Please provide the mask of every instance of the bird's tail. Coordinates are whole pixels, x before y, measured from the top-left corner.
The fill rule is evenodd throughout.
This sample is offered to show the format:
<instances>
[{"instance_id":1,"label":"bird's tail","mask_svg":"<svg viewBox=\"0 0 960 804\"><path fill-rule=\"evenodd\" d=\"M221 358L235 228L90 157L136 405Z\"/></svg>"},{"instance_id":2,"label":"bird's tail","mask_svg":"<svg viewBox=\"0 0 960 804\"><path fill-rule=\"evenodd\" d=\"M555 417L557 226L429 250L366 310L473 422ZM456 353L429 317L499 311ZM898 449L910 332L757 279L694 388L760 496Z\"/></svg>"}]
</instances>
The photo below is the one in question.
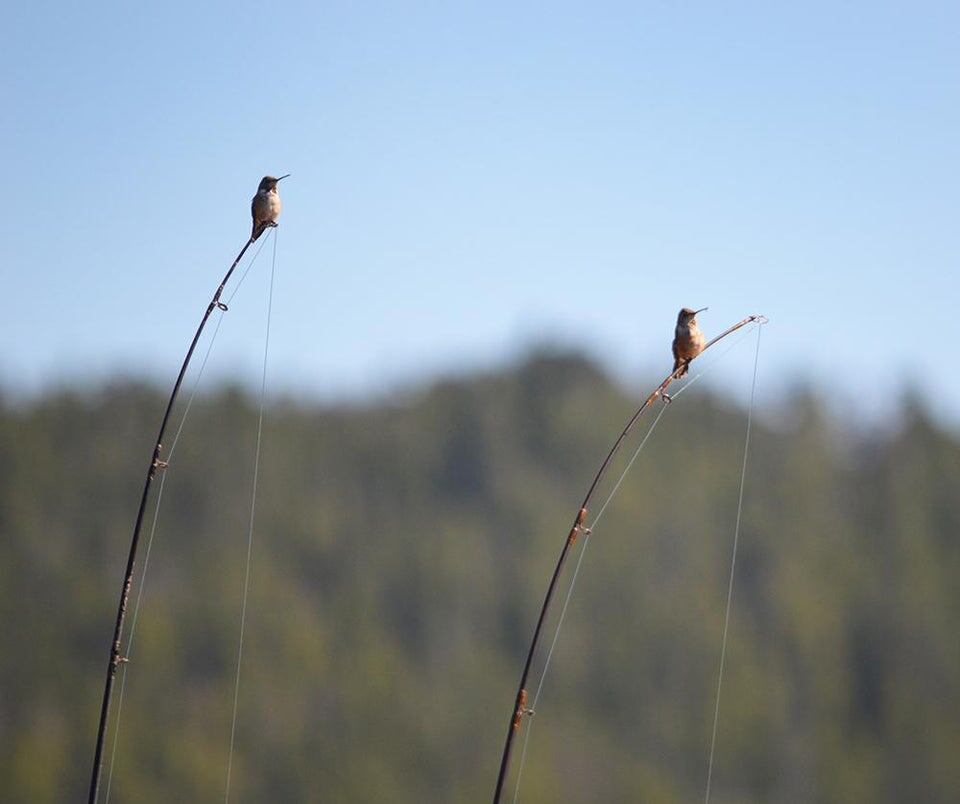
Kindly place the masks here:
<instances>
[{"instance_id":1,"label":"bird's tail","mask_svg":"<svg viewBox=\"0 0 960 804\"><path fill-rule=\"evenodd\" d=\"M675 361L674 368L675 378L679 379L681 377L687 374L689 367L689 361L678 358Z\"/></svg>"},{"instance_id":2,"label":"bird's tail","mask_svg":"<svg viewBox=\"0 0 960 804\"><path fill-rule=\"evenodd\" d=\"M251 237L251 242L255 242L264 231L264 224L254 221L252 228Z\"/></svg>"}]
</instances>

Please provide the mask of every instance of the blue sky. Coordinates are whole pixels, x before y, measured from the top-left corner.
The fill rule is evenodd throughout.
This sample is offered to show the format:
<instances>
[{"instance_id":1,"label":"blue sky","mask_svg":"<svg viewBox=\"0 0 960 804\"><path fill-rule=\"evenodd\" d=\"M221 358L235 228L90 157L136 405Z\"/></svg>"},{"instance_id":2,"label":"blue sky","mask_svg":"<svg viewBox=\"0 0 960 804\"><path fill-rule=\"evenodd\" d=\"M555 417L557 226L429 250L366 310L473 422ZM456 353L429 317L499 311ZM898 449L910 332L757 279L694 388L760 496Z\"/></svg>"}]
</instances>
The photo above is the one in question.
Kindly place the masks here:
<instances>
[{"instance_id":1,"label":"blue sky","mask_svg":"<svg viewBox=\"0 0 960 804\"><path fill-rule=\"evenodd\" d=\"M248 201L263 173L293 173L284 184L270 386L328 396L380 391L443 371L498 364L536 341L583 345L625 378L665 373L677 308L710 305L701 322L709 334L753 311L768 314L761 375L768 391L809 376L851 403L882 409L886 396L912 381L949 417L960 420L960 377L955 370L953 308L960 299L960 50L960 7L955 3L772 3L164 4L154 9L19 3L5 11L0 143L7 158L0 383L29 391L74 379L132 372L171 381L197 320L220 276L248 233ZM212 377L258 375L268 260L262 255L223 324L210 369ZM746 378L750 355L741 350L713 375L718 383Z\"/></svg>"}]
</instances>

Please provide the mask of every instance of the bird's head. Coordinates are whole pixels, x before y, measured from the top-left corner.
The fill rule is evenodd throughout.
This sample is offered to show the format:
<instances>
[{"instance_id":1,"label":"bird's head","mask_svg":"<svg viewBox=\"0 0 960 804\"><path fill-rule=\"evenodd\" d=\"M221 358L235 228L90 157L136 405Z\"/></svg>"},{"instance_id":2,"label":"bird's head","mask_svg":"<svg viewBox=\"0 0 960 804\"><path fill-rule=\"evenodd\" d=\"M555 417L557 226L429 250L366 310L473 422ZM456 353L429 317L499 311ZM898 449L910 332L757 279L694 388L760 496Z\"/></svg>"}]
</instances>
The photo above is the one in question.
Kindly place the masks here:
<instances>
[{"instance_id":1,"label":"bird's head","mask_svg":"<svg viewBox=\"0 0 960 804\"><path fill-rule=\"evenodd\" d=\"M705 311L709 308L704 307L697 310L694 310L690 308L682 308L679 312L677 321L678 325L686 325L693 321L698 313Z\"/></svg>"},{"instance_id":2,"label":"bird's head","mask_svg":"<svg viewBox=\"0 0 960 804\"><path fill-rule=\"evenodd\" d=\"M270 191L275 190L279 181L289 176L291 174L286 174L280 177L264 176L261 181L258 188L258 192L263 191Z\"/></svg>"}]
</instances>

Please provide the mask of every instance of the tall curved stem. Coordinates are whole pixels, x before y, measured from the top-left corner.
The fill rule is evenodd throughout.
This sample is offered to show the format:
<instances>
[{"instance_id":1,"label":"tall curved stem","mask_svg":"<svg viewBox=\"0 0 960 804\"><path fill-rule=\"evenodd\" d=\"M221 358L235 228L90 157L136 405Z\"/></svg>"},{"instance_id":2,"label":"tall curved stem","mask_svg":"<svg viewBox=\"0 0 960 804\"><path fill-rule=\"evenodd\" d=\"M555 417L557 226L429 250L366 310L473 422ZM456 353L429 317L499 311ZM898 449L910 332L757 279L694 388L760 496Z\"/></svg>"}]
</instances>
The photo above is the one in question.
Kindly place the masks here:
<instances>
[{"instance_id":1,"label":"tall curved stem","mask_svg":"<svg viewBox=\"0 0 960 804\"><path fill-rule=\"evenodd\" d=\"M493 800L494 804L499 804L508 772L514 737L519 730L524 716L527 712L527 682L542 631L558 581L570 550L582 530L590 502L610 463L645 410L654 404L657 398L663 396L669 386L684 369L678 368L664 379L660 384L646 399L629 420L598 469L584 498L562 548L547 589L524 665L509 724ZM735 331L752 322L764 320L762 316L751 315L726 330L706 343L700 354Z\"/></svg>"},{"instance_id":2,"label":"tall curved stem","mask_svg":"<svg viewBox=\"0 0 960 804\"><path fill-rule=\"evenodd\" d=\"M219 306L225 310L220 298L229 279L249 247L256 240L252 236L243 246L224 276L206 309L191 342L176 379L163 416L148 467L132 536L118 607L106 674L94 759L89 787L88 804L96 804L99 792L105 739L113 686L119 665L127 660L121 656L121 643L124 621L132 583L141 530L152 483L158 471L165 468L166 464L161 457L165 433L184 378L198 342L213 310Z\"/></svg>"}]
</instances>

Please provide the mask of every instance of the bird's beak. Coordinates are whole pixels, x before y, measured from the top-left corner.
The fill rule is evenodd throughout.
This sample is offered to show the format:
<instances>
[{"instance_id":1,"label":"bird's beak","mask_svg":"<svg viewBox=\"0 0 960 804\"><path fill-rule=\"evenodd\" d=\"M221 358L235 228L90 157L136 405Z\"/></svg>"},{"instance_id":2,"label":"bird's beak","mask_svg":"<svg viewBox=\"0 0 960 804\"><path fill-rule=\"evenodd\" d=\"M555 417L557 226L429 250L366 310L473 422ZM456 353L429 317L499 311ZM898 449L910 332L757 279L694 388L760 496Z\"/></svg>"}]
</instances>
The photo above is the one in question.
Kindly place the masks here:
<instances>
[{"instance_id":1,"label":"bird's beak","mask_svg":"<svg viewBox=\"0 0 960 804\"><path fill-rule=\"evenodd\" d=\"M706 311L710 308L706 307L695 311L694 314L694 316L700 313Z\"/></svg>"},{"instance_id":2,"label":"bird's beak","mask_svg":"<svg viewBox=\"0 0 960 804\"><path fill-rule=\"evenodd\" d=\"M288 177L292 174L285 174L277 179L278 182L283 179Z\"/></svg>"}]
</instances>

